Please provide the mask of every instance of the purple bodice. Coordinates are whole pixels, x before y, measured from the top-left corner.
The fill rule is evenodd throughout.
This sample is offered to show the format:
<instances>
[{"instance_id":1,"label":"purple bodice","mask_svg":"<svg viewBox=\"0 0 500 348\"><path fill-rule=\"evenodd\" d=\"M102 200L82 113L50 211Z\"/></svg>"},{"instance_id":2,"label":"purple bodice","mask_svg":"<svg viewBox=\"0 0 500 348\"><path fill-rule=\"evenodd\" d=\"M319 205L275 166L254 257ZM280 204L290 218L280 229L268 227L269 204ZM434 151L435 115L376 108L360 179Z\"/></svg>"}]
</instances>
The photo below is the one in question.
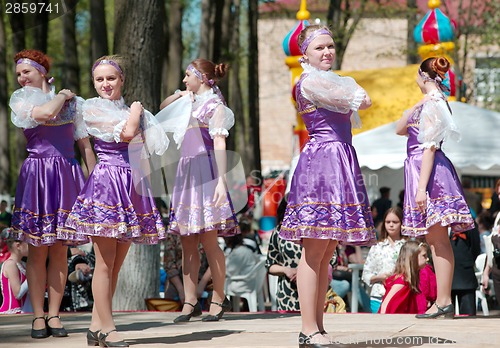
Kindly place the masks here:
<instances>
[{"instance_id":1,"label":"purple bodice","mask_svg":"<svg viewBox=\"0 0 500 348\"><path fill-rule=\"evenodd\" d=\"M41 125L34 128L26 129L23 130L25 136L27 140L27 149L29 157L36 158L50 157L59 156L67 158L74 158L74 142L73 138L74 126L72 122L59 125L50 126L48 125Z\"/></svg>"},{"instance_id":2,"label":"purple bodice","mask_svg":"<svg viewBox=\"0 0 500 348\"><path fill-rule=\"evenodd\" d=\"M407 156L422 155L424 148L420 145L422 145L418 140L420 119L419 118L424 105L422 104L414 110L408 119L407 124L408 141L407 142ZM436 149L436 151L441 151L440 149Z\"/></svg>"},{"instance_id":3,"label":"purple bodice","mask_svg":"<svg viewBox=\"0 0 500 348\"><path fill-rule=\"evenodd\" d=\"M209 151L213 151L214 147L213 140L209 134L209 130L208 125L200 121L195 118L191 118L190 124L185 134L181 148L181 157L194 157L200 154L206 153Z\"/></svg>"},{"instance_id":4,"label":"purple bodice","mask_svg":"<svg viewBox=\"0 0 500 348\"><path fill-rule=\"evenodd\" d=\"M343 114L331 111L324 108L318 108L303 96L299 91L297 95L298 110L304 122L309 134L310 142L318 142L337 141L352 144L352 137L350 116L351 112L347 114ZM302 79L297 83L296 90L300 91Z\"/></svg>"},{"instance_id":5,"label":"purple bodice","mask_svg":"<svg viewBox=\"0 0 500 348\"><path fill-rule=\"evenodd\" d=\"M118 143L112 142L108 142L101 140L97 138L94 138L94 149L101 164L107 164L117 166L126 167L130 167L129 152L129 143L123 142Z\"/></svg>"}]
</instances>

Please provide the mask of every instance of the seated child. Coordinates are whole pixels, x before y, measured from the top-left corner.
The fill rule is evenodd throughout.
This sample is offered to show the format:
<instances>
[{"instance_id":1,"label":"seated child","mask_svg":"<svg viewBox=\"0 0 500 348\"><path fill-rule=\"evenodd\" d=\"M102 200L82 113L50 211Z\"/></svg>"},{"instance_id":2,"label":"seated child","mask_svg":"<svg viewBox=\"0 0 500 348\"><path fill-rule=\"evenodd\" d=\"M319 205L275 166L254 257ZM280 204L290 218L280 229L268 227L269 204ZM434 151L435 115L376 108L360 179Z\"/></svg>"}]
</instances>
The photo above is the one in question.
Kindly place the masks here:
<instances>
[{"instance_id":1,"label":"seated child","mask_svg":"<svg viewBox=\"0 0 500 348\"><path fill-rule=\"evenodd\" d=\"M382 300L382 304L380 308L380 313L384 314L395 313L418 314L417 294L420 293L419 286L419 277L420 269L426 266L427 258L427 248L426 244L413 241L408 241L401 248L400 253L396 262L395 273L386 279L385 286L385 294Z\"/></svg>"},{"instance_id":2,"label":"seated child","mask_svg":"<svg viewBox=\"0 0 500 348\"><path fill-rule=\"evenodd\" d=\"M28 287L25 265L21 258L28 256L28 247L27 243L18 240L12 239L9 235L5 235L4 238L10 253L10 257L3 262L0 273L1 273L1 290L3 298L3 302L0 308L0 313L7 314L21 313L27 297Z\"/></svg>"}]
</instances>

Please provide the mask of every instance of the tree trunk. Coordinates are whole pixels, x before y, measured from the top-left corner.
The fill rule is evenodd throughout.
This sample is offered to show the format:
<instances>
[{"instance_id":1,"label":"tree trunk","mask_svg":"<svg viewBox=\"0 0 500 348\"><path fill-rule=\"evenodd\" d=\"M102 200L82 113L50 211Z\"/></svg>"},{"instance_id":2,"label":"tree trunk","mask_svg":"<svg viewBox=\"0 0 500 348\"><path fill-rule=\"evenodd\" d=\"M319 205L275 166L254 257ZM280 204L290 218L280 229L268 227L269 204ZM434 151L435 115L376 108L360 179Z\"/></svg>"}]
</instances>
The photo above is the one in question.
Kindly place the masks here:
<instances>
[{"instance_id":1,"label":"tree trunk","mask_svg":"<svg viewBox=\"0 0 500 348\"><path fill-rule=\"evenodd\" d=\"M164 0L115 0L115 52L124 56L126 60L125 75L125 100L129 104L136 100L141 101L146 109L154 113L157 111L160 103L163 48L163 40ZM159 269L160 263L159 246L137 245L132 245L120 273L113 304L115 309L124 310L146 310L145 299L158 296L159 286Z\"/></svg>"},{"instance_id":2,"label":"tree trunk","mask_svg":"<svg viewBox=\"0 0 500 348\"><path fill-rule=\"evenodd\" d=\"M248 74L248 92L249 126L249 132L250 136L248 142L249 147L252 149L252 160L249 167L245 167L247 174L254 170L261 172L260 141L260 137L259 124L260 120L259 101L259 80L258 73L259 69L258 60L258 7L256 1L249 1L248 19L249 23L249 41Z\"/></svg>"},{"instance_id":3,"label":"tree trunk","mask_svg":"<svg viewBox=\"0 0 500 348\"><path fill-rule=\"evenodd\" d=\"M68 7L68 11L63 17L63 44L65 55L64 61L62 64L62 88L66 88L77 94L79 93L80 87L80 81L78 57L76 35L75 20L76 22L76 6L79 0L67 0L66 3Z\"/></svg>"},{"instance_id":4,"label":"tree trunk","mask_svg":"<svg viewBox=\"0 0 500 348\"><path fill-rule=\"evenodd\" d=\"M418 63L420 59L418 53L418 46L414 38L413 33L415 28L418 23L417 14L418 13L417 2L416 0L407 0L407 64L414 64Z\"/></svg>"},{"instance_id":5,"label":"tree trunk","mask_svg":"<svg viewBox=\"0 0 500 348\"><path fill-rule=\"evenodd\" d=\"M25 48L25 41L26 43L25 34L25 24L24 15L21 13L11 13L9 16L10 24L12 31L12 37L13 49L15 53L20 51ZM21 4L22 0L15 0L10 3L16 3Z\"/></svg>"},{"instance_id":6,"label":"tree trunk","mask_svg":"<svg viewBox=\"0 0 500 348\"><path fill-rule=\"evenodd\" d=\"M229 81L228 85L230 106L235 116L235 123L233 135L228 140L229 143L227 149L235 150L242 156L243 163L245 168L247 167L249 158L248 153L249 148L245 146L247 135L247 129L245 119L245 114L243 108L240 73L240 58L238 53L240 52L240 20L240 0L234 0L226 7L231 8L231 12L227 11L228 21L223 23L229 23L224 30L230 31L228 53L231 52L230 60Z\"/></svg>"},{"instance_id":7,"label":"tree trunk","mask_svg":"<svg viewBox=\"0 0 500 348\"><path fill-rule=\"evenodd\" d=\"M40 23L33 28L33 48L34 48L46 53L47 52L48 34L48 25L49 13L46 11L38 11L34 16L35 23ZM43 3L47 4L51 1L45 0L37 0L37 3Z\"/></svg>"},{"instance_id":8,"label":"tree trunk","mask_svg":"<svg viewBox=\"0 0 500 348\"><path fill-rule=\"evenodd\" d=\"M230 23L239 24L239 19L234 12L231 13L232 4L240 1L236 0L215 0L213 6L213 15L211 19L212 27L212 33L211 42L212 48L211 52L212 54L210 59L216 63L222 60L227 60L228 50L230 43L230 37L235 34L232 30L238 30L238 27L230 24Z\"/></svg>"},{"instance_id":9,"label":"tree trunk","mask_svg":"<svg viewBox=\"0 0 500 348\"><path fill-rule=\"evenodd\" d=\"M213 46L212 48L214 34L213 36L213 24L214 0L202 0L201 7L202 15L200 27L200 39L199 52L198 57L208 59L210 60L213 55Z\"/></svg>"},{"instance_id":10,"label":"tree trunk","mask_svg":"<svg viewBox=\"0 0 500 348\"><path fill-rule=\"evenodd\" d=\"M184 8L183 2L180 0L172 0L168 2L168 18L166 31L167 33L167 40L168 54L165 55L163 75L164 87L163 89L164 93L163 97L167 97L177 89L181 87L184 74L183 71L182 60L183 54L182 31L182 19Z\"/></svg>"},{"instance_id":11,"label":"tree trunk","mask_svg":"<svg viewBox=\"0 0 500 348\"><path fill-rule=\"evenodd\" d=\"M2 11L0 14L0 194L10 194L9 156L9 126L8 97L7 69L6 50L6 37L5 24Z\"/></svg>"},{"instance_id":12,"label":"tree trunk","mask_svg":"<svg viewBox=\"0 0 500 348\"><path fill-rule=\"evenodd\" d=\"M10 124L12 137L9 145L10 165L10 181L13 189L17 182L20 167L27 156L26 145L26 138L20 129ZM12 33L12 41L14 54L24 49L25 49L26 43L24 17L22 13L11 13L9 16ZM15 3L21 3L21 0L16 0ZM16 80L15 84L17 89L19 87Z\"/></svg>"},{"instance_id":13,"label":"tree trunk","mask_svg":"<svg viewBox=\"0 0 500 348\"><path fill-rule=\"evenodd\" d=\"M91 28L91 60L92 64L99 58L103 56L108 54L109 50L108 45L107 34L107 29L105 11L105 2L102 0L90 0Z\"/></svg>"}]
</instances>

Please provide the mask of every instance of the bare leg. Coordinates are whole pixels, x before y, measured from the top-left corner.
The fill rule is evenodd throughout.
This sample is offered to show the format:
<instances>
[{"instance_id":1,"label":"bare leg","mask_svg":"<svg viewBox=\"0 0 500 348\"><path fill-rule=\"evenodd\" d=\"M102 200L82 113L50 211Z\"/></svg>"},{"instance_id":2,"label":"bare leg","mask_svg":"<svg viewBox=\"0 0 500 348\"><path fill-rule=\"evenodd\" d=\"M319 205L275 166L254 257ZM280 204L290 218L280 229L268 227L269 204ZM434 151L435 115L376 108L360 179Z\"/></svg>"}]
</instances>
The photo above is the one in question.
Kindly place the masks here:
<instances>
[{"instance_id":1,"label":"bare leg","mask_svg":"<svg viewBox=\"0 0 500 348\"><path fill-rule=\"evenodd\" d=\"M338 242L335 240L331 240L329 243L324 256L321 262L319 277L318 288L317 304L316 313L316 321L318 326L318 330L322 332L325 331L323 323L324 307L325 299L329 284L328 279L328 273L329 265L334 253Z\"/></svg>"},{"instance_id":2,"label":"bare leg","mask_svg":"<svg viewBox=\"0 0 500 348\"><path fill-rule=\"evenodd\" d=\"M112 305L111 301L112 295L112 286L114 266L117 253L117 240L113 238L97 237L93 237L96 260L92 285L92 289L94 297L94 303L93 314L96 313L98 315L92 317L90 328L91 331L101 330L104 334L116 328L114 322L112 315ZM112 341L111 336L108 340Z\"/></svg>"},{"instance_id":3,"label":"bare leg","mask_svg":"<svg viewBox=\"0 0 500 348\"><path fill-rule=\"evenodd\" d=\"M131 243L120 243L116 242L116 245L114 262L111 273L111 290L109 293L110 296L108 300L111 308L111 316L112 314L112 299L115 291L118 278L119 272L129 250ZM92 312L92 320L90 328L88 328L92 331L101 330L105 333L110 331L102 329L102 321L100 317L95 304L95 301ZM108 336L108 341L117 341L122 339L115 331ZM96 277L96 272L94 269L94 276L93 285ZM114 239L106 238L112 241ZM97 256L96 258L96 267L97 265ZM113 321L113 327L114 325L114 319ZM96 251L97 246L95 246ZM94 292L94 285L93 290Z\"/></svg>"},{"instance_id":4,"label":"bare leg","mask_svg":"<svg viewBox=\"0 0 500 348\"><path fill-rule=\"evenodd\" d=\"M200 267L200 257L198 248L199 242L199 235L192 235L188 236L181 236L182 252L182 267L185 302L195 305L197 301L197 295L198 275ZM193 311L193 307L189 305L185 304L182 310L182 315L188 315Z\"/></svg>"},{"instance_id":5,"label":"bare leg","mask_svg":"<svg viewBox=\"0 0 500 348\"><path fill-rule=\"evenodd\" d=\"M317 239L302 238L302 253L297 272L297 284L301 314L302 324L302 333L308 336L320 330L317 318L317 314L320 278L320 274L321 264L329 245L329 241ZM311 341L315 343L329 343L326 337L319 335L315 335Z\"/></svg>"},{"instance_id":6,"label":"bare leg","mask_svg":"<svg viewBox=\"0 0 500 348\"><path fill-rule=\"evenodd\" d=\"M429 228L429 232L426 236L426 240L430 247L432 254L437 283L437 295L436 304L442 307L446 306L452 303L451 298L451 290L454 268L454 257L448 235L447 227L444 227L437 224ZM428 311L429 314L437 311L437 307L433 306Z\"/></svg>"},{"instance_id":7,"label":"bare leg","mask_svg":"<svg viewBox=\"0 0 500 348\"><path fill-rule=\"evenodd\" d=\"M27 276L29 293L34 313L34 317L43 317L45 313L43 308L47 278L46 260L48 255L48 246L42 246L36 247L30 244L29 245L29 254L27 262ZM33 328L37 330L45 328L45 324L44 320L36 320L33 324ZM66 265L67 261L65 261Z\"/></svg>"},{"instance_id":8,"label":"bare leg","mask_svg":"<svg viewBox=\"0 0 500 348\"><path fill-rule=\"evenodd\" d=\"M217 240L217 231L216 230L204 233L200 237L205 251L212 276L213 286L213 293L212 300L213 302L222 303L225 298L224 288L226 275L225 258L223 251L221 250ZM211 315L216 315L221 311L221 307L211 303L209 313Z\"/></svg>"},{"instance_id":9,"label":"bare leg","mask_svg":"<svg viewBox=\"0 0 500 348\"><path fill-rule=\"evenodd\" d=\"M130 242L126 243L117 243L115 260L113 269L112 278L112 286L111 301L113 297L116 289L116 288L119 272L127 255L129 249L131 244Z\"/></svg>"},{"instance_id":10,"label":"bare leg","mask_svg":"<svg viewBox=\"0 0 500 348\"><path fill-rule=\"evenodd\" d=\"M49 259L47 275L48 297L48 317L58 316L61 303L64 293L68 270L67 251L67 246L63 246L62 242L58 242L48 248L48 255ZM50 320L49 325L54 328L61 328L62 324L58 318L54 318Z\"/></svg>"}]
</instances>

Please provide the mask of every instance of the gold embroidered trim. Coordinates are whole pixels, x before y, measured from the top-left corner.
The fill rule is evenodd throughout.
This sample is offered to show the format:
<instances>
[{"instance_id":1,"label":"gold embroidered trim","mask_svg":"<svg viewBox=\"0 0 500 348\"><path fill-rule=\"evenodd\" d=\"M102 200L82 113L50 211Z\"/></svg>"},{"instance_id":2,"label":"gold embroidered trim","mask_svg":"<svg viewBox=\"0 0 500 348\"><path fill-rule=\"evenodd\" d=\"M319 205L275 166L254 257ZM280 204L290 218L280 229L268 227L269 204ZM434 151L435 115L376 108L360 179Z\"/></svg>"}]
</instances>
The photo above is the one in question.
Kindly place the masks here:
<instances>
[{"instance_id":1,"label":"gold embroidered trim","mask_svg":"<svg viewBox=\"0 0 500 348\"><path fill-rule=\"evenodd\" d=\"M299 111L298 114L301 115L315 111L318 108L314 107L312 107L307 109L306 109L302 111Z\"/></svg>"}]
</instances>

